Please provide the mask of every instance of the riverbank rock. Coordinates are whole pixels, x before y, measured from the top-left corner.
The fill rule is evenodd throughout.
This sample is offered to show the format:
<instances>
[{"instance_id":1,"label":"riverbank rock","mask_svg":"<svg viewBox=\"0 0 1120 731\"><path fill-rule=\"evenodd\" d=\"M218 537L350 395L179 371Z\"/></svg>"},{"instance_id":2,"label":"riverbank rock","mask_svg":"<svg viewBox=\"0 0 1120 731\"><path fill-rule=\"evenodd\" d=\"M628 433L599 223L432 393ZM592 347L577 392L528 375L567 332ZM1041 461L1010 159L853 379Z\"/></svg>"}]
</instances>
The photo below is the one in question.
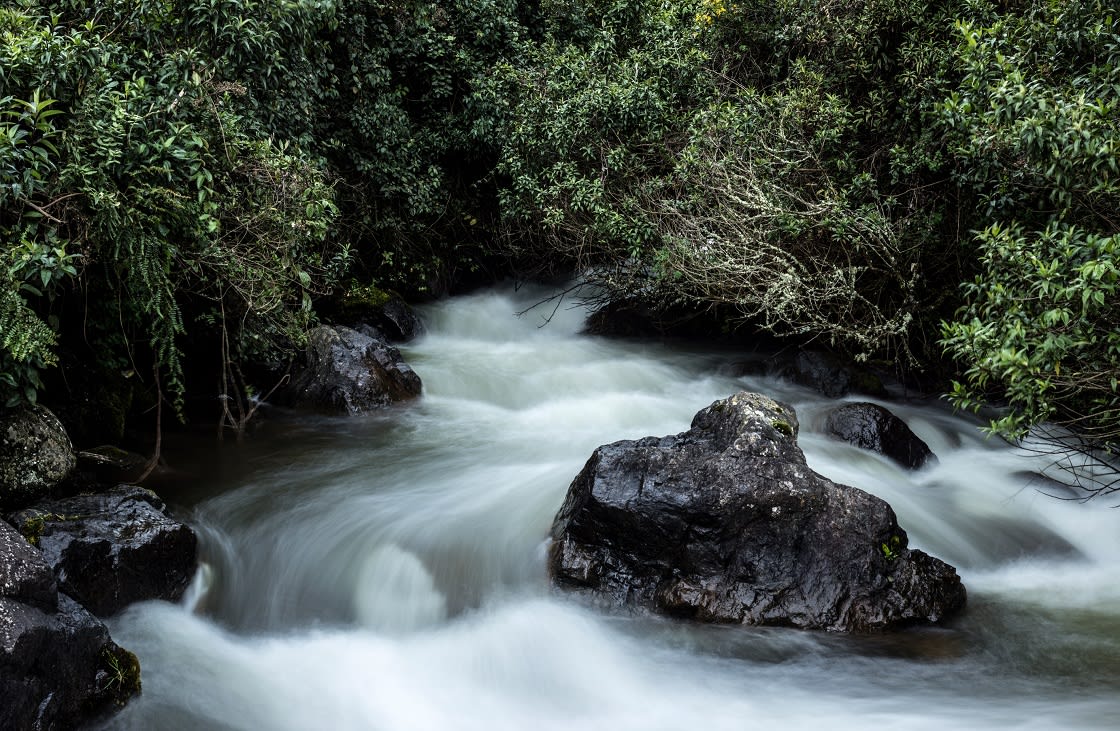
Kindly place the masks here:
<instances>
[{"instance_id":1,"label":"riverbank rock","mask_svg":"<svg viewBox=\"0 0 1120 731\"><path fill-rule=\"evenodd\" d=\"M75 452L64 428L56 416L41 404L0 410L0 509L9 509L29 504L45 495L72 472L76 463Z\"/></svg>"},{"instance_id":2,"label":"riverbank rock","mask_svg":"<svg viewBox=\"0 0 1120 731\"><path fill-rule=\"evenodd\" d=\"M866 631L941 620L964 606L965 590L952 566L907 546L907 538L888 503L863 491L834 483L809 469L797 443L798 421L792 408L761 395L743 392L711 405L697 413L689 431L673 436L618 442L598 448L573 482L553 525L549 559L550 576L560 585L588 590L607 602L705 621L787 626L843 631Z\"/></svg>"},{"instance_id":3,"label":"riverbank rock","mask_svg":"<svg viewBox=\"0 0 1120 731\"><path fill-rule=\"evenodd\" d=\"M169 517L164 503L156 494L142 487L121 485L105 493L84 495L42 503L11 515L10 520L28 541L36 545L57 579L59 588L100 617L112 616L130 603L152 599L176 601L182 596L194 573L197 561L197 537L190 527Z\"/></svg>"},{"instance_id":4,"label":"riverbank rock","mask_svg":"<svg viewBox=\"0 0 1120 731\"><path fill-rule=\"evenodd\" d=\"M872 396L886 396L886 390L882 380L874 374L851 365L846 364L838 358L830 354L817 351L801 351L794 358L791 364L783 370L783 374L791 380L831 398L838 398L853 392L863 393Z\"/></svg>"},{"instance_id":5,"label":"riverbank rock","mask_svg":"<svg viewBox=\"0 0 1120 731\"><path fill-rule=\"evenodd\" d=\"M378 328L390 341L403 342L411 340L424 333L423 322L411 307L398 297L392 296L381 308L380 313L368 323Z\"/></svg>"},{"instance_id":6,"label":"riverbank rock","mask_svg":"<svg viewBox=\"0 0 1120 731\"><path fill-rule=\"evenodd\" d=\"M113 643L105 626L68 596L58 593L54 575L41 554L8 524L0 521L0 729L59 729L75 727L125 702L139 691L139 665L134 655Z\"/></svg>"},{"instance_id":7,"label":"riverbank rock","mask_svg":"<svg viewBox=\"0 0 1120 731\"><path fill-rule=\"evenodd\" d=\"M360 329L360 325L372 326L386 339L393 342L405 342L421 335L424 331L423 322L413 309L397 294L369 285L352 284L338 299L326 304L326 313L333 322Z\"/></svg>"},{"instance_id":8,"label":"riverbank rock","mask_svg":"<svg viewBox=\"0 0 1120 731\"><path fill-rule=\"evenodd\" d=\"M304 366L296 372L288 391L290 403L295 407L328 413L356 415L419 396L422 389L420 378L402 358L398 350L384 341L346 327L321 326L312 330Z\"/></svg>"},{"instance_id":9,"label":"riverbank rock","mask_svg":"<svg viewBox=\"0 0 1120 731\"><path fill-rule=\"evenodd\" d=\"M914 434L907 424L884 407L873 403L859 402L842 405L830 412L825 422L825 430L830 436L885 456L908 469L917 469L929 463L936 463L937 459L926 443Z\"/></svg>"}]
</instances>

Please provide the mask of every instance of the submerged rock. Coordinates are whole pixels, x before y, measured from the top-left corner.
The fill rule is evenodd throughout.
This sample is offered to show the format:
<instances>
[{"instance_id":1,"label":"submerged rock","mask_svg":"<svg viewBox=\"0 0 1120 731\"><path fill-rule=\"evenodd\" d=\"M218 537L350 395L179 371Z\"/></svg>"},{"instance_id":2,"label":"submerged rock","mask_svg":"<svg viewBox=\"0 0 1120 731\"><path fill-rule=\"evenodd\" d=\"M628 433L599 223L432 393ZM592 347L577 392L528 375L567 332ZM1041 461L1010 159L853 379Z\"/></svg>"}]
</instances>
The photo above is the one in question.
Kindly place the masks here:
<instances>
[{"instance_id":1,"label":"submerged rock","mask_svg":"<svg viewBox=\"0 0 1120 731\"><path fill-rule=\"evenodd\" d=\"M867 402L844 404L830 412L826 421L825 430L830 436L885 456L908 469L917 469L928 463L938 460L925 442L915 435L906 423L882 406Z\"/></svg>"},{"instance_id":2,"label":"submerged rock","mask_svg":"<svg viewBox=\"0 0 1120 731\"><path fill-rule=\"evenodd\" d=\"M163 502L154 492L137 486L121 485L105 493L79 496L42 503L11 515L11 521L28 540L36 545L57 579L60 588L98 616L111 616L133 602L154 599L176 601L181 597L195 571L197 560L197 537L190 527L169 517Z\"/></svg>"},{"instance_id":3,"label":"submerged rock","mask_svg":"<svg viewBox=\"0 0 1120 731\"><path fill-rule=\"evenodd\" d=\"M844 631L863 631L941 620L964 606L965 590L952 566L907 546L907 538L888 503L859 489L837 484L810 470L796 441L798 421L792 408L761 395L743 392L710 405L696 415L689 431L673 436L618 442L598 448L573 482L553 525L548 567L555 582L565 586L583 588L612 603L705 621L788 626Z\"/></svg>"},{"instance_id":4,"label":"submerged rock","mask_svg":"<svg viewBox=\"0 0 1120 731\"><path fill-rule=\"evenodd\" d=\"M94 486L114 485L138 480L149 467L149 458L139 454L122 449L113 445L101 445L78 452L78 472L84 474L87 480Z\"/></svg>"},{"instance_id":5,"label":"submerged rock","mask_svg":"<svg viewBox=\"0 0 1120 731\"><path fill-rule=\"evenodd\" d=\"M346 327L320 326L311 332L305 365L295 373L287 394L293 406L322 412L356 415L419 396L422 389L420 378L402 358L398 350L382 340Z\"/></svg>"},{"instance_id":6,"label":"submerged rock","mask_svg":"<svg viewBox=\"0 0 1120 731\"><path fill-rule=\"evenodd\" d=\"M48 494L51 489L69 476L76 464L76 457L71 442L58 418L41 404L0 411L0 508L9 509L26 505Z\"/></svg>"}]
</instances>

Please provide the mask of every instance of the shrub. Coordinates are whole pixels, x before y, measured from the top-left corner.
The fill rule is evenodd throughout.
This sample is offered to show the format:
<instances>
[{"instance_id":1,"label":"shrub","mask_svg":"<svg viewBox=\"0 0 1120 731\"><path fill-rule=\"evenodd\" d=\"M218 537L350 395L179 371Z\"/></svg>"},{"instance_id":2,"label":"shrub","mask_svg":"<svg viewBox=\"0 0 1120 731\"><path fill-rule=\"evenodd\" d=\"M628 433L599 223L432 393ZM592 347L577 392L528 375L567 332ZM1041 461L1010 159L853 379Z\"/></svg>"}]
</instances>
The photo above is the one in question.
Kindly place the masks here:
<instances>
[{"instance_id":1,"label":"shrub","mask_svg":"<svg viewBox=\"0 0 1120 731\"><path fill-rule=\"evenodd\" d=\"M1008 409L991 423L992 431L1017 440L1033 427L1046 423L1067 429L1093 453L1113 454L1120 439L1117 381L1120 376L1120 342L1117 335L1115 254L1120 235L1120 184L1120 105L1115 92L1120 80L1120 23L1107 3L1087 1L1030 5L1021 13L1010 13L985 26L964 18L960 24L960 64L966 74L960 91L949 96L941 106L942 123L952 135L956 175L961 185L978 200L984 224L974 240L979 256L979 274L963 288L967 303L943 329L945 346L965 367L964 379L955 385L952 396L957 405L975 407L989 399L1001 399Z\"/></svg>"}]
</instances>

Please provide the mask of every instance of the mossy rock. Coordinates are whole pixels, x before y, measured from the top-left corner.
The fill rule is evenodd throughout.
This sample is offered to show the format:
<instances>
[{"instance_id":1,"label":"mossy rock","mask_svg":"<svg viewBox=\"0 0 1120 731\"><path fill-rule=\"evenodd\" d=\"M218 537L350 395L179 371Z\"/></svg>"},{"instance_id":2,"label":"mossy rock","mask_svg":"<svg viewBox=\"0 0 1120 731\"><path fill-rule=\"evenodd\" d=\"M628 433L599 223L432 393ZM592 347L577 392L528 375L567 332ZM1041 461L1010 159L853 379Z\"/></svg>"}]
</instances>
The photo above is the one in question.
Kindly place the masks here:
<instances>
[{"instance_id":1,"label":"mossy rock","mask_svg":"<svg viewBox=\"0 0 1120 731\"><path fill-rule=\"evenodd\" d=\"M365 284L352 280L343 294L324 308L326 316L336 324L357 328L361 325L373 326L390 341L407 341L423 333L423 326L418 316L396 293L379 288L373 283Z\"/></svg>"},{"instance_id":2,"label":"mossy rock","mask_svg":"<svg viewBox=\"0 0 1120 731\"><path fill-rule=\"evenodd\" d=\"M27 505L45 496L58 484L70 475L76 464L76 456L66 431L57 417L48 409L39 404L0 411L0 508L14 508Z\"/></svg>"}]
</instances>

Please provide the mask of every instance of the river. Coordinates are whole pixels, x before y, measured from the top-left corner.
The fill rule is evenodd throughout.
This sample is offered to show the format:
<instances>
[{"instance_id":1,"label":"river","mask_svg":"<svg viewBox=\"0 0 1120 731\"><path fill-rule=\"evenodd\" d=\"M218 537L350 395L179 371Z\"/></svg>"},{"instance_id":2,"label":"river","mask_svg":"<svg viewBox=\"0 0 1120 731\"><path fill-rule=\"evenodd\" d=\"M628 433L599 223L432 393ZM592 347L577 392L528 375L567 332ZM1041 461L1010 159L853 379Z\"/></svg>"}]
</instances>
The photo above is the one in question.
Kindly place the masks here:
<instances>
[{"instance_id":1,"label":"river","mask_svg":"<svg viewBox=\"0 0 1120 731\"><path fill-rule=\"evenodd\" d=\"M208 448L189 487L167 497L184 505L200 536L205 565L181 605L153 602L133 606L110 623L114 639L140 656L144 693L106 725L110 729L468 731L642 731L782 729L1117 729L1120 725L1120 514L1107 498L1086 504L1046 496L1044 482L1029 475L1040 463L978 431L977 422L954 414L937 399L889 403L940 457L938 464L915 473L820 435L819 425L832 402L778 379L734 375L737 355L689 346L623 342L579 335L584 311L565 305L542 327L551 306L515 316L542 293L499 289L441 302L423 311L429 333L401 350L424 381L424 396L414 404L360 419L271 419L244 443ZM684 431L697 409L745 388L794 404L803 426L799 443L817 472L884 497L894 508L913 545L956 565L969 591L969 608L946 626L885 635L851 636L785 629L703 626L647 616L608 613L549 587L545 574L546 535L571 480L597 445L617 440Z\"/></svg>"}]
</instances>

